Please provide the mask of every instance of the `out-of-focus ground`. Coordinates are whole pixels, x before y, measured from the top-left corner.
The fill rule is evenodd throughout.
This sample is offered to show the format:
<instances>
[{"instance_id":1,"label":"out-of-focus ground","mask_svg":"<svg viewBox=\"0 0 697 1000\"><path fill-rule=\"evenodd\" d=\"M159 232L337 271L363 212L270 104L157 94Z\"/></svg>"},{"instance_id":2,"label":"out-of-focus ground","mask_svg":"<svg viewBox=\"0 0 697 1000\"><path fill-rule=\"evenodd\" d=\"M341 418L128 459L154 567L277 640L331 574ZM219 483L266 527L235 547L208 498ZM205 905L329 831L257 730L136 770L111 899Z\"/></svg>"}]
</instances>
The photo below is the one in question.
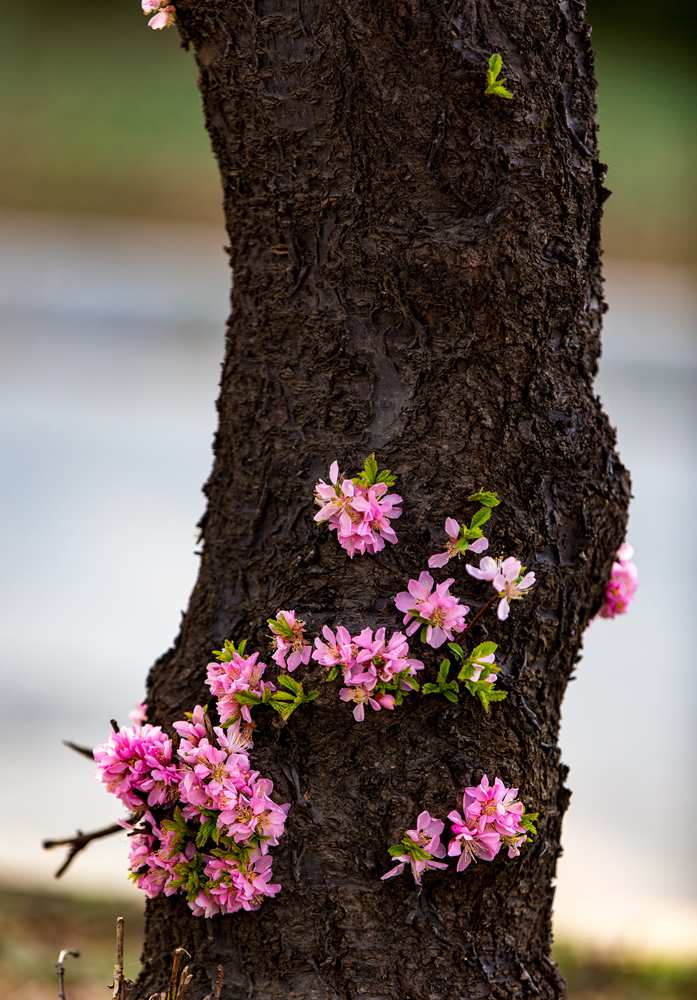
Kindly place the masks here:
<instances>
[{"instance_id":1,"label":"out-of-focus ground","mask_svg":"<svg viewBox=\"0 0 697 1000\"><path fill-rule=\"evenodd\" d=\"M59 948L69 947L80 951L80 959L66 959L66 990L69 1000L98 1000L107 996L105 986L111 982L114 958L114 924L117 913L125 916L125 976L134 978L137 974L142 936L142 912L117 899L56 895L51 897L5 888L0 883L0 996L5 1000L56 1000L56 983L54 966ZM569 985L569 1000L695 1000L697 996L697 962L661 960L648 960L596 950L580 949L562 944L555 948L555 957Z\"/></svg>"},{"instance_id":2,"label":"out-of-focus ground","mask_svg":"<svg viewBox=\"0 0 697 1000\"><path fill-rule=\"evenodd\" d=\"M196 521L204 509L200 489L210 467L214 404L229 286L216 171L202 124L192 57L178 49L176 33L148 33L134 0L88 9L76 0L35 0L4 12L0 48L0 391L0 519L5 527L0 572L0 753L6 773L0 841L0 991L1 1000L54 998L53 965L59 947L78 945L85 956L69 967L70 1000L104 996L111 972L114 916L127 910L132 972L137 965L142 903L126 880L123 839L99 842L78 859L63 885L73 897L57 896L50 876L59 859L40 853L39 839L112 822L119 810L96 783L89 763L59 748L63 736L94 745L141 698L146 670L171 642L196 572ZM590 0L598 59L601 155L610 165L605 226L608 313L597 389L619 433L620 453L632 472L635 496L629 528L642 575L638 601L627 619L593 624L565 704L561 743L573 796L565 824L555 909L559 956L576 1000L687 1000L696 996L697 890L693 843L697 823L693 582L696 551L697 310L693 276L697 211L693 1L665 0L658 14L650 0Z\"/></svg>"}]
</instances>

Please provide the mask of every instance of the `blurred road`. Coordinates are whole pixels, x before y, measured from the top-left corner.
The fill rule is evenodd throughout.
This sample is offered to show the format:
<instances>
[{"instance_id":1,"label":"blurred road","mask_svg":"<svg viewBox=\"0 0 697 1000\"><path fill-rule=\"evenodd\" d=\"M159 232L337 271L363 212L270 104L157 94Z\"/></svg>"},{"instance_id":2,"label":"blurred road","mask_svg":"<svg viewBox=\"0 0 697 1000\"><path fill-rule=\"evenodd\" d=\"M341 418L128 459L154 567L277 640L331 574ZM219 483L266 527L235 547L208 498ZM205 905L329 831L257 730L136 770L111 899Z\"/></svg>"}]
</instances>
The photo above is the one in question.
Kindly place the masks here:
<instances>
[{"instance_id":1,"label":"blurred road","mask_svg":"<svg viewBox=\"0 0 697 1000\"><path fill-rule=\"evenodd\" d=\"M91 765L58 746L63 736L92 744L106 737L109 717L123 718L142 694L146 670L174 636L196 572L195 525L204 508L200 488L208 473L228 281L223 232L202 227L5 216L0 222L0 454L3 477L0 513L5 530L0 568L2 697L0 707L0 750L7 774L0 842L0 876L45 885L58 859L41 853L39 839L113 821L120 811L96 783ZM622 456L631 469L635 494L630 531L641 573L641 589L631 616L615 622L595 622L587 635L585 655L565 702L562 742L573 794L558 882L558 933L611 945L697 954L697 883L692 843L697 816L694 725L697 718L697 688L692 660L695 633L691 578L697 555L695 449L697 361L696 302L686 277L654 267L609 263L605 351L597 387L618 430ZM125 878L125 844L116 839L96 844L75 863L66 885L130 889Z\"/></svg>"}]
</instances>

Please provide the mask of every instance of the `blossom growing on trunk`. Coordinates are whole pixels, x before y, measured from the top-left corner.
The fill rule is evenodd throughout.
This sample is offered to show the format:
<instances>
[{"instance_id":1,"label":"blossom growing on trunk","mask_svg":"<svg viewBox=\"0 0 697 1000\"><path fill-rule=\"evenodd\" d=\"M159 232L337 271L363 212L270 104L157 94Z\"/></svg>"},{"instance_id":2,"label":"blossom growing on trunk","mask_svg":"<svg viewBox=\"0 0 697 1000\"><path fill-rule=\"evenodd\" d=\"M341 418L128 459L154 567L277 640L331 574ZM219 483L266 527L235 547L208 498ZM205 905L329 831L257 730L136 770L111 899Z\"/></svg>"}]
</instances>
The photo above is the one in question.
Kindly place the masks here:
<instances>
[{"instance_id":1,"label":"blossom growing on trunk","mask_svg":"<svg viewBox=\"0 0 697 1000\"><path fill-rule=\"evenodd\" d=\"M176 797L180 772L175 760L172 742L159 726L137 724L132 729L123 728L113 733L105 743L96 747L92 753L97 766L97 778L130 809L141 809L146 805L162 805Z\"/></svg>"},{"instance_id":2,"label":"blossom growing on trunk","mask_svg":"<svg viewBox=\"0 0 697 1000\"><path fill-rule=\"evenodd\" d=\"M633 599L638 586L638 570L632 559L634 552L633 547L626 542L618 550L612 566L610 579L607 585L604 603L599 613L600 617L610 619L625 613Z\"/></svg>"},{"instance_id":3,"label":"blossom growing on trunk","mask_svg":"<svg viewBox=\"0 0 697 1000\"><path fill-rule=\"evenodd\" d=\"M486 555L480 562L479 568L467 563L467 570L470 575L478 579L490 582L500 598L497 611L498 618L502 621L507 620L510 610L510 602L524 598L535 583L535 574L531 572L525 573L520 561L511 556L504 559L495 559Z\"/></svg>"},{"instance_id":4,"label":"blossom growing on trunk","mask_svg":"<svg viewBox=\"0 0 697 1000\"><path fill-rule=\"evenodd\" d=\"M255 699L263 699L265 691L271 692L277 690L272 682L262 680L267 665L258 661L258 651L246 657L238 649L230 651L229 658L209 663L207 671L207 684L211 691L218 698L217 705L220 718L223 723L240 718L249 724L251 720L251 707L255 702L246 697L250 695Z\"/></svg>"},{"instance_id":5,"label":"blossom growing on trunk","mask_svg":"<svg viewBox=\"0 0 697 1000\"><path fill-rule=\"evenodd\" d=\"M160 30L171 27L176 18L176 11L174 6L160 0L141 0L141 6L144 14L148 15L154 13L148 22L148 26L152 29L156 30Z\"/></svg>"},{"instance_id":6,"label":"blossom growing on trunk","mask_svg":"<svg viewBox=\"0 0 697 1000\"><path fill-rule=\"evenodd\" d=\"M465 630L465 618L469 611L469 606L459 604L459 599L449 593L450 586L454 583L454 579L450 578L434 587L434 580L428 572L422 572L417 580L412 579L407 583L408 590L397 594L394 599L396 607L404 613L403 623L407 626L406 633L409 637L423 627L422 638L434 648L438 648L448 641L452 641L455 633L459 633Z\"/></svg>"},{"instance_id":7,"label":"blossom growing on trunk","mask_svg":"<svg viewBox=\"0 0 697 1000\"><path fill-rule=\"evenodd\" d=\"M431 816L429 812L425 810L419 814L415 829L407 830L399 844L391 846L388 851L397 865L381 877L385 880L400 875L408 863L417 886L421 884L424 871L447 868L447 864L436 860L445 856L446 852L440 838L445 825L441 820Z\"/></svg>"},{"instance_id":8,"label":"blossom growing on trunk","mask_svg":"<svg viewBox=\"0 0 697 1000\"><path fill-rule=\"evenodd\" d=\"M341 700L354 704L353 713L357 722L364 722L366 706L375 711L392 710L401 703L405 694L419 688L413 679L424 666L421 660L411 657L407 638L402 632L396 632L388 637L385 627L375 630L367 627L353 637L344 626L338 626L335 633L326 625L320 638L315 639L314 659L328 669L327 679L333 680L341 674L344 684L339 693Z\"/></svg>"},{"instance_id":9,"label":"blossom growing on trunk","mask_svg":"<svg viewBox=\"0 0 697 1000\"><path fill-rule=\"evenodd\" d=\"M305 623L296 617L296 612L292 610L287 611L279 610L274 619L269 619L267 623L272 634L272 659L281 668L293 672L300 664L307 665L310 660L312 649L304 634Z\"/></svg>"},{"instance_id":10,"label":"blossom growing on trunk","mask_svg":"<svg viewBox=\"0 0 697 1000\"><path fill-rule=\"evenodd\" d=\"M458 856L457 871L464 871L472 862L477 860L492 861L504 846L508 848L508 858L517 857L523 844L535 833L534 820L537 814L526 814L523 804L517 798L518 788L508 788L497 776L491 785L486 773L478 785L465 788L462 803L463 812L453 811L448 814L452 829L452 836L448 848L448 855L452 857Z\"/></svg>"},{"instance_id":11,"label":"blossom growing on trunk","mask_svg":"<svg viewBox=\"0 0 697 1000\"><path fill-rule=\"evenodd\" d=\"M320 479L314 488L315 502L320 508L314 518L317 523L326 523L330 530L336 531L339 542L351 559L357 554L376 554L384 548L386 541L395 544L397 536L390 522L401 516L401 496L387 492L395 480L388 470L379 471L375 457L369 456L360 475L353 478L342 478L336 460L330 467L329 484Z\"/></svg>"},{"instance_id":12,"label":"blossom growing on trunk","mask_svg":"<svg viewBox=\"0 0 697 1000\"><path fill-rule=\"evenodd\" d=\"M431 556L428 561L429 568L443 568L452 558L462 555L468 551L480 554L488 548L488 539L483 536L469 543L466 536L462 536L460 524L454 518L450 517L445 520L445 530L447 541L445 550Z\"/></svg>"}]
</instances>

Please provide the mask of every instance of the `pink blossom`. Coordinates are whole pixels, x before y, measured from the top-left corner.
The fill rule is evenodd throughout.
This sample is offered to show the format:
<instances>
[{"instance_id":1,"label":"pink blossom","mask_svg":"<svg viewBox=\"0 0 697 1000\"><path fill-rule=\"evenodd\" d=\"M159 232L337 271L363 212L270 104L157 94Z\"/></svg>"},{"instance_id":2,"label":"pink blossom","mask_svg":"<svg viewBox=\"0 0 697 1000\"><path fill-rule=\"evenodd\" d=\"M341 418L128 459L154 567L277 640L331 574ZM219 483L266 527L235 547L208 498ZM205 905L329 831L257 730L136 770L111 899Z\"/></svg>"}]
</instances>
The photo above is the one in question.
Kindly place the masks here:
<instances>
[{"instance_id":1,"label":"pink blossom","mask_svg":"<svg viewBox=\"0 0 697 1000\"><path fill-rule=\"evenodd\" d=\"M148 25L151 29L160 30L171 27L176 18L176 12L175 7L171 5L163 6L148 22Z\"/></svg>"},{"instance_id":2,"label":"pink blossom","mask_svg":"<svg viewBox=\"0 0 697 1000\"><path fill-rule=\"evenodd\" d=\"M146 722L147 718L147 704L144 702L140 702L128 715L129 720L136 725Z\"/></svg>"},{"instance_id":3,"label":"pink blossom","mask_svg":"<svg viewBox=\"0 0 697 1000\"><path fill-rule=\"evenodd\" d=\"M364 721L365 715L365 705L369 704L374 711L380 711L382 706L378 700L372 696L372 687L376 686L374 680L371 688L364 684L351 687L345 687L340 690L339 696L342 700L347 702L351 701L355 703L353 711L354 719L358 722Z\"/></svg>"},{"instance_id":4,"label":"pink blossom","mask_svg":"<svg viewBox=\"0 0 697 1000\"><path fill-rule=\"evenodd\" d=\"M420 885L424 871L447 868L447 864L434 859L444 857L446 852L440 838L444 828L444 822L431 816L429 812L425 810L418 815L416 828L407 830L400 843L389 850L396 863L395 867L382 876L382 881L394 877L402 873L408 863L417 886Z\"/></svg>"},{"instance_id":5,"label":"pink blossom","mask_svg":"<svg viewBox=\"0 0 697 1000\"><path fill-rule=\"evenodd\" d=\"M606 588L605 601L599 613L600 617L610 619L625 613L632 601L638 586L638 570L632 559L634 552L633 547L627 543L623 543L616 554L616 558L612 565L611 576Z\"/></svg>"},{"instance_id":6,"label":"pink blossom","mask_svg":"<svg viewBox=\"0 0 697 1000\"><path fill-rule=\"evenodd\" d=\"M273 659L281 669L286 669L291 673L299 666L309 664L312 648L305 638L304 632L305 622L297 619L295 610L285 611L279 609L275 619L269 619L268 624L272 634Z\"/></svg>"},{"instance_id":7,"label":"pink blossom","mask_svg":"<svg viewBox=\"0 0 697 1000\"><path fill-rule=\"evenodd\" d=\"M503 621L507 619L510 611L510 602L524 598L535 582L535 574L531 572L525 573L520 561L512 557L497 559L487 556L482 559L478 568L468 564L466 568L469 574L478 579L490 582L501 599L498 605L497 613L499 620Z\"/></svg>"},{"instance_id":8,"label":"pink blossom","mask_svg":"<svg viewBox=\"0 0 697 1000\"><path fill-rule=\"evenodd\" d=\"M481 831L476 824L470 825L456 810L447 815L452 824L453 835L448 847L448 855L452 857L459 856L457 867L458 872L464 871L472 861L480 859L491 862L501 849L501 837L496 831L488 829Z\"/></svg>"},{"instance_id":9,"label":"pink blossom","mask_svg":"<svg viewBox=\"0 0 697 1000\"><path fill-rule=\"evenodd\" d=\"M123 728L112 734L107 742L95 748L93 754L97 767L97 778L130 809L138 809L146 805L161 805L176 798L180 772L173 758L172 742L160 727L139 724L130 729Z\"/></svg>"},{"instance_id":10,"label":"pink blossom","mask_svg":"<svg viewBox=\"0 0 697 1000\"><path fill-rule=\"evenodd\" d=\"M143 13L147 15L159 10L163 5L163 0L141 0L141 5Z\"/></svg>"},{"instance_id":11,"label":"pink blossom","mask_svg":"<svg viewBox=\"0 0 697 1000\"><path fill-rule=\"evenodd\" d=\"M388 493L388 485L380 481L368 486L348 478L340 479L338 463L334 461L330 468L330 483L320 480L315 487L315 502L320 508L314 519L318 523L326 523L331 531L336 531L339 542L351 558L356 554L375 554L383 549L386 541L396 544L397 536L390 522L401 516L401 496Z\"/></svg>"},{"instance_id":12,"label":"pink blossom","mask_svg":"<svg viewBox=\"0 0 697 1000\"><path fill-rule=\"evenodd\" d=\"M338 626L335 634L328 626L324 626L322 630L323 640L316 637L314 645L313 659L323 666L331 668L336 666L343 670L348 669L353 665L357 652L350 634L344 626Z\"/></svg>"},{"instance_id":13,"label":"pink blossom","mask_svg":"<svg viewBox=\"0 0 697 1000\"><path fill-rule=\"evenodd\" d=\"M522 802L517 799L518 788L508 788L497 776L491 786L486 773L478 786L467 787L464 792L463 807L467 824L476 824L480 832L484 832L488 827L500 835L512 836L524 831L520 821L524 811Z\"/></svg>"},{"instance_id":14,"label":"pink blossom","mask_svg":"<svg viewBox=\"0 0 697 1000\"><path fill-rule=\"evenodd\" d=\"M485 551L488 547L488 539L482 536L474 541L468 543L465 537L461 537L461 529L459 524L453 517L448 517L445 522L445 530L447 541L445 550L430 557L428 561L429 568L443 568L452 558L463 555L467 550L478 554Z\"/></svg>"},{"instance_id":15,"label":"pink blossom","mask_svg":"<svg viewBox=\"0 0 697 1000\"><path fill-rule=\"evenodd\" d=\"M459 604L458 598L448 592L455 579L450 578L434 587L434 580L428 572L422 572L417 580L408 580L408 591L397 594L394 599L396 607L404 613L403 623L407 626L406 631L407 635L412 635L422 626L426 626L426 642L434 648L438 648L447 641L452 641L455 633L461 633L465 628L465 617L469 611L469 606Z\"/></svg>"},{"instance_id":16,"label":"pink blossom","mask_svg":"<svg viewBox=\"0 0 697 1000\"><path fill-rule=\"evenodd\" d=\"M218 698L217 707L222 722L242 718L247 724L251 722L250 705L240 702L237 697L239 693L250 694L262 699L265 691L276 691L274 683L262 680L267 665L258 661L258 652L245 657L235 650L229 660L209 663L207 673L207 683L212 693Z\"/></svg>"}]
</instances>

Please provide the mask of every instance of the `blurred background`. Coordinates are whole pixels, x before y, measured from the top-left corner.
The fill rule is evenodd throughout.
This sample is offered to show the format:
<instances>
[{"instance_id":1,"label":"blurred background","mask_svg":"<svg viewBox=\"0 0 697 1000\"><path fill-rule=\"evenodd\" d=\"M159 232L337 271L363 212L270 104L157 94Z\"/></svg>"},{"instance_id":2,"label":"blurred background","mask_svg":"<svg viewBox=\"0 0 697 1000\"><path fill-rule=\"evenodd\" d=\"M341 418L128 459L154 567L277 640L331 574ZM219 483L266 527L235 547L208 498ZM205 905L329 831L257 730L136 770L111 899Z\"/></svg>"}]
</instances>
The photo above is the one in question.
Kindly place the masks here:
<instances>
[{"instance_id":1,"label":"blurred background","mask_svg":"<svg viewBox=\"0 0 697 1000\"><path fill-rule=\"evenodd\" d=\"M60 946L79 946L85 957L71 969L71 1000L97 996L111 975L113 917L127 913L130 972L136 971L143 904L125 879L125 844L119 838L93 844L58 885L50 878L60 858L40 852L40 838L96 827L119 817L118 805L97 786L90 763L59 747L65 736L91 745L105 738L112 715L122 720L142 695L146 670L174 636L196 572L195 523L203 510L202 485L209 470L228 283L217 176L202 122L192 57L178 48L177 32L149 33L136 0L95 6L36 0L4 10L0 54L0 383L3 555L0 565L2 698L0 704L0 751L8 775L0 837L0 994L9 1000L53 997L53 961ZM565 823L565 853L559 868L556 919L557 954L576 1000L697 998L697 885L694 850L697 695L692 658L695 636L691 575L695 560L696 303L694 290L697 142L694 125L696 9L692 0L591 0L597 58L601 152L610 169L604 233L609 310L598 390L619 432L620 452L632 471L635 494L630 530L642 579L637 603L625 620L594 622L565 704L562 743L573 799Z\"/></svg>"}]
</instances>

